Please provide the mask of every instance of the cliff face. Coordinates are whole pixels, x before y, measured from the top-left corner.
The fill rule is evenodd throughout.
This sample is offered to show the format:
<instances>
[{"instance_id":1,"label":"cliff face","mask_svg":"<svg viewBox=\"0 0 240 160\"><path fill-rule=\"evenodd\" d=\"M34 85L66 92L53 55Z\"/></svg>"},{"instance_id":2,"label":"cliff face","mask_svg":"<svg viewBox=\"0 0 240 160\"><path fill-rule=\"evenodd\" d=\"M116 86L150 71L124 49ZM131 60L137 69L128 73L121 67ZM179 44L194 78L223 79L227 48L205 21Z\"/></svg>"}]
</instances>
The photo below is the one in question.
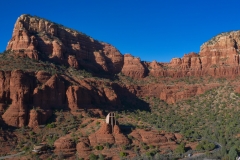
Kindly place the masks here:
<instances>
[{"instance_id":1,"label":"cliff face","mask_svg":"<svg viewBox=\"0 0 240 160\"><path fill-rule=\"evenodd\" d=\"M147 74L147 72L139 58L133 57L133 56L129 54L125 54L124 57L124 64L122 69L122 73L127 76L134 78L144 78Z\"/></svg>"},{"instance_id":2,"label":"cliff face","mask_svg":"<svg viewBox=\"0 0 240 160\"><path fill-rule=\"evenodd\" d=\"M164 77L171 77L176 78L190 76L197 76L195 77L203 76L226 77L233 77L240 74L239 62L239 56L240 52L239 48L240 42L240 31L232 31L234 32L223 33L218 35L214 37L210 40L202 45L199 54L193 52L186 54L181 58L174 58L168 63L160 63L155 61L151 62L141 62L139 59L127 54L124 57L124 64L122 69L122 73L127 76L134 78L141 78L145 77L149 75L157 77L161 76Z\"/></svg>"},{"instance_id":3,"label":"cliff face","mask_svg":"<svg viewBox=\"0 0 240 160\"><path fill-rule=\"evenodd\" d=\"M240 31L232 31L234 32L223 33L216 36L207 42L202 45L199 54L193 53L186 54L181 58L174 58L168 63L159 63L155 61L152 62L148 62L144 64L147 67L142 67L141 63L137 64L132 58L131 63L125 60L125 59L130 57L129 55L125 55L124 59L124 64L122 72L126 75L131 77L136 78L135 75L139 75L138 77L145 77L151 75L157 77L161 76L166 77L172 77L176 78L188 76L197 76L195 77L203 76L226 77L239 75L240 71L239 64L239 56L240 52L239 48L240 44ZM135 73L136 74L130 74L126 71L126 68L133 68L135 67ZM130 69L127 70L131 71Z\"/></svg>"},{"instance_id":4,"label":"cliff face","mask_svg":"<svg viewBox=\"0 0 240 160\"><path fill-rule=\"evenodd\" d=\"M181 77L188 76L202 76L206 75L217 76L233 76L239 74L239 59L240 31L225 33L218 35L202 45L199 54L191 53L184 55L183 58L173 58L170 63L161 63L155 62L147 63L141 62L141 60L128 54L124 56L114 47L109 44L97 41L86 35L49 21L44 19L27 15L22 15L17 20L14 27L12 38L8 43L7 50L13 50L17 56L26 56L33 59L37 59L48 60L76 68L87 69L94 72L104 71L111 74L115 74L121 72L125 75L134 78L143 78L149 75L156 76Z\"/></svg>"},{"instance_id":5,"label":"cliff face","mask_svg":"<svg viewBox=\"0 0 240 160\"><path fill-rule=\"evenodd\" d=\"M12 38L8 44L7 50L14 50L16 55L23 56L27 56L33 59L47 59L53 61L71 66L77 68L82 67L87 68L94 71L105 71L111 73L116 73L120 72L123 65L123 57L119 51L114 47L108 44L97 41L87 36L82 33L72 30L56 24L47 20L42 19L37 17L33 17L28 15L21 15L17 20L14 27Z\"/></svg>"},{"instance_id":6,"label":"cliff face","mask_svg":"<svg viewBox=\"0 0 240 160\"><path fill-rule=\"evenodd\" d=\"M239 75L239 56L240 50L239 52L240 38L240 31L234 31L232 32L219 34L207 42L202 45L199 54L193 53L186 54L181 58L173 58L170 63L166 63L161 66L156 62L149 63L151 67L150 74L154 76L168 76L173 77L196 76L206 76L208 75L217 77L221 77L234 76Z\"/></svg>"},{"instance_id":7,"label":"cliff face","mask_svg":"<svg viewBox=\"0 0 240 160\"><path fill-rule=\"evenodd\" d=\"M110 84L104 83L109 87L107 88L102 84L98 83L93 80L89 80L79 81L79 85L66 85L66 80L64 77L55 75L51 76L44 72L30 73L24 72L20 70L15 70L11 72L0 72L0 81L1 85L0 89L0 104L2 109L7 111L1 113L2 117L6 124L12 126L21 127L27 125L34 127L41 124L45 124L48 118L50 118L52 114L52 110L55 109L69 108L71 111L75 111L79 109L90 109L103 106L119 106L121 103Z\"/></svg>"}]
</instances>

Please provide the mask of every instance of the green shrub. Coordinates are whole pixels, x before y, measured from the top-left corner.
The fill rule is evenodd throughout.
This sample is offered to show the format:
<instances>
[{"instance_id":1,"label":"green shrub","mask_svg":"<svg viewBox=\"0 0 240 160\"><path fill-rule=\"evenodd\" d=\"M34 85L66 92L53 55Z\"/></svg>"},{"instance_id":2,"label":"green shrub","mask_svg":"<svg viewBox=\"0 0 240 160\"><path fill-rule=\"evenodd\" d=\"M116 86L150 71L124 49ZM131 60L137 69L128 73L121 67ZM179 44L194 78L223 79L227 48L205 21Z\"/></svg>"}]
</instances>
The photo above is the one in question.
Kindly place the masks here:
<instances>
[{"instance_id":1,"label":"green shrub","mask_svg":"<svg viewBox=\"0 0 240 160\"><path fill-rule=\"evenodd\" d=\"M89 159L92 160L97 160L98 158L99 157L94 154L92 152L89 156Z\"/></svg>"},{"instance_id":2,"label":"green shrub","mask_svg":"<svg viewBox=\"0 0 240 160\"><path fill-rule=\"evenodd\" d=\"M98 150L103 150L105 148L101 145L97 146L94 148Z\"/></svg>"},{"instance_id":3,"label":"green shrub","mask_svg":"<svg viewBox=\"0 0 240 160\"><path fill-rule=\"evenodd\" d=\"M128 149L127 148L127 146L123 145L122 148L124 150Z\"/></svg>"},{"instance_id":4,"label":"green shrub","mask_svg":"<svg viewBox=\"0 0 240 160\"><path fill-rule=\"evenodd\" d=\"M149 148L149 146L145 145L143 145L143 149L145 150L148 150Z\"/></svg>"},{"instance_id":5,"label":"green shrub","mask_svg":"<svg viewBox=\"0 0 240 160\"><path fill-rule=\"evenodd\" d=\"M215 148L215 144L211 142L206 141L205 139L204 141L202 141L196 146L196 150L204 150L209 151L214 149Z\"/></svg>"},{"instance_id":6,"label":"green shrub","mask_svg":"<svg viewBox=\"0 0 240 160\"><path fill-rule=\"evenodd\" d=\"M182 154L186 152L185 149L185 145L186 144L182 143L180 145L179 144L175 150L176 153L181 154Z\"/></svg>"},{"instance_id":7,"label":"green shrub","mask_svg":"<svg viewBox=\"0 0 240 160\"><path fill-rule=\"evenodd\" d=\"M57 126L53 123L49 123L48 125L47 123L47 128L55 128Z\"/></svg>"},{"instance_id":8,"label":"green shrub","mask_svg":"<svg viewBox=\"0 0 240 160\"><path fill-rule=\"evenodd\" d=\"M152 150L148 152L146 152L146 156L151 157L153 157L157 152L157 150Z\"/></svg>"},{"instance_id":9,"label":"green shrub","mask_svg":"<svg viewBox=\"0 0 240 160\"><path fill-rule=\"evenodd\" d=\"M126 157L127 155L127 153L122 151L119 153L120 157Z\"/></svg>"},{"instance_id":10,"label":"green shrub","mask_svg":"<svg viewBox=\"0 0 240 160\"><path fill-rule=\"evenodd\" d=\"M149 144L150 149L154 149L155 147L156 146L150 145Z\"/></svg>"}]
</instances>

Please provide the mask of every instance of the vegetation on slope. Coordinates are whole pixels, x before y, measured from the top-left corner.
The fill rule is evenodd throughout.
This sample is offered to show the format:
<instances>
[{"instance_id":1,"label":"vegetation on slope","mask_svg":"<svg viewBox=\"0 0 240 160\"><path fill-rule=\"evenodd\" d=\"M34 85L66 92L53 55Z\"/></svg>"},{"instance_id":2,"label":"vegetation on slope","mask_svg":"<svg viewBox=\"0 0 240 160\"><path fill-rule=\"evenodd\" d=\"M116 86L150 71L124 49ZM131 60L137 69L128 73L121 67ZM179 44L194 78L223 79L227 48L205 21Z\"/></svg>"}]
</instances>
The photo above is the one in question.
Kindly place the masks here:
<instances>
[{"instance_id":1,"label":"vegetation on slope","mask_svg":"<svg viewBox=\"0 0 240 160\"><path fill-rule=\"evenodd\" d=\"M173 85L179 82L183 82L186 84L202 84L203 81L220 83L222 86L208 91L201 95L188 100L182 101L172 105L166 103L155 97L147 97L140 99L149 104L151 108L151 111L147 111L135 110L119 112L117 117L125 117L125 121L120 122L127 125L140 128L152 128L160 131L177 132L183 134L186 141L199 141L200 139L207 140L202 142L197 146L196 150L201 151L211 150L214 148L213 143L209 143L209 139L222 145L221 150L209 156L221 158L232 159L238 153L240 153L240 143L239 139L240 135L240 106L240 95L234 92L234 86L230 83L231 81L222 78L214 79L210 77L206 77L204 80L201 78L181 78L174 80L161 77L157 78L149 76L143 80L135 80L120 74L115 77L114 76L115 82L134 85L142 85L150 83L163 83L167 85ZM48 62L37 61L24 57L19 57L15 58L10 51L7 51L0 55L0 70L9 71L16 69L20 69L28 72L45 71L51 74L63 74L80 79L93 76L92 74L83 70L78 70L61 65ZM68 132L73 132L76 127L84 128L85 123L81 123L81 118L79 118L72 116L72 129L68 123L59 123L57 120L48 124L46 130L51 131L58 132L58 137L64 135ZM31 146L35 143L40 143L41 139L35 139L38 137L45 137L39 133L34 133L23 128L15 131L22 133L28 132L33 139L31 139ZM46 139L51 147L57 137L53 137ZM181 142L176 152L182 153L185 151ZM24 141L26 142L19 141L17 149L25 147L23 146L28 140ZM131 104L125 103L126 108L132 108ZM61 117L61 113L56 112L57 118ZM149 151L148 155L152 156L156 154ZM30 151L31 147L25 149ZM89 131L86 135L94 131ZM103 79L107 81L111 79ZM97 79L99 77L93 77ZM123 156L125 152L121 154Z\"/></svg>"},{"instance_id":2,"label":"vegetation on slope","mask_svg":"<svg viewBox=\"0 0 240 160\"><path fill-rule=\"evenodd\" d=\"M144 128L151 127L160 130L165 130L171 132L179 132L183 134L185 139L192 141L197 141L200 139L204 139L211 140L220 144L222 147L220 152L215 153L214 157L227 157L234 151L238 153L240 152L240 143L239 139L240 129L240 120L239 116L240 112L240 95L234 92L233 87L228 83L224 84L226 85L208 91L201 95L186 101L179 102L173 105L170 105L162 101L157 98L152 98L146 97L144 100L150 104L151 108L151 112L142 111L138 110L133 113L131 112L123 113L124 115L128 115L139 121L140 121L140 125L135 123L129 122L131 125ZM199 145L198 149L202 147Z\"/></svg>"}]
</instances>

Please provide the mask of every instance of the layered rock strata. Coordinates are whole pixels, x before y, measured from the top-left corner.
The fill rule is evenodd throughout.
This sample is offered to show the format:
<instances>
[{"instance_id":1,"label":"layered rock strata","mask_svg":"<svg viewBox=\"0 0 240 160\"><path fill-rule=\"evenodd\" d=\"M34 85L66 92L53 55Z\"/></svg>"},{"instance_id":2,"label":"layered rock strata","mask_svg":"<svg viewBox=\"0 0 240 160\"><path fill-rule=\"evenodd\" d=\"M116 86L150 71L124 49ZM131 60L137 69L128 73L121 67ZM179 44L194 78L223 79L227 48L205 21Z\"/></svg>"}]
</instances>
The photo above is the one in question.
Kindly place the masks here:
<instances>
[{"instance_id":1,"label":"layered rock strata","mask_svg":"<svg viewBox=\"0 0 240 160\"><path fill-rule=\"evenodd\" d=\"M140 59L129 54L122 55L116 48L109 44L97 41L87 35L65 27L44 19L28 15L21 15L17 20L15 24L12 37L8 44L7 50L13 50L17 56L26 56L33 59L49 60L53 62L59 63L79 69L79 68L86 69L95 72L103 71L110 74L115 74L121 72L125 75L134 78L143 78L149 75L156 76L172 77L197 76L203 76L207 75L214 76L234 76L239 74L239 59L240 31L235 31L227 33L221 33L202 45L199 54L193 53L186 54L181 58L173 58L170 63L159 63L155 61L151 62L142 62Z\"/></svg>"},{"instance_id":2,"label":"layered rock strata","mask_svg":"<svg viewBox=\"0 0 240 160\"><path fill-rule=\"evenodd\" d=\"M2 118L5 123L11 126L20 127L28 125L30 127L34 127L38 125L44 124L47 120L52 114L52 110L56 109L60 109L67 108L73 111L80 109L93 109L93 108L109 106L115 107L120 106L121 103L117 95L111 85L105 82L98 81L86 80L79 81L77 86L72 84L66 84L66 80L64 76L54 75L50 75L42 71L34 73L25 72L20 70L15 70L10 72L6 71L7 72L1 71L0 74L0 83L3 87L0 87L0 105L2 109ZM105 85L109 87L107 89Z\"/></svg>"},{"instance_id":3,"label":"layered rock strata","mask_svg":"<svg viewBox=\"0 0 240 160\"><path fill-rule=\"evenodd\" d=\"M16 55L21 56L26 56L30 58L38 60L38 59L49 60L55 62L65 64L77 68L82 67L87 68L94 71L104 71L112 74L120 72L122 68L123 64L123 56L116 48L109 44L97 41L86 35L77 31L73 30L41 18L35 17L28 15L21 15L17 20L15 24L12 37L8 44L7 49L14 51Z\"/></svg>"}]
</instances>

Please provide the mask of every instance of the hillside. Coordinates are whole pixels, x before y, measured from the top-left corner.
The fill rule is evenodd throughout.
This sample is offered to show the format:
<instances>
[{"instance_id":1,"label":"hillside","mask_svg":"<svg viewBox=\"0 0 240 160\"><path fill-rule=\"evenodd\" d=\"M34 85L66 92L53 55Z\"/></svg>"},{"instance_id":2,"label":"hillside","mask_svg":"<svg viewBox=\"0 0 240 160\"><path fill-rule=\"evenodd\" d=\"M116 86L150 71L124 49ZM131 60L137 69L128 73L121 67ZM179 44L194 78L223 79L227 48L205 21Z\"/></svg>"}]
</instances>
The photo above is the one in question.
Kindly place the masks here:
<instances>
[{"instance_id":1,"label":"hillside","mask_svg":"<svg viewBox=\"0 0 240 160\"><path fill-rule=\"evenodd\" d=\"M239 120L238 116L240 100L239 95L240 91L239 84L239 58L240 32L236 31L220 34L202 45L199 54L195 53L186 54L181 58L174 58L168 63L142 61L138 58L128 54L122 54L112 45L98 41L82 33L39 17L28 15L20 15L15 24L12 37L4 53L0 54L0 122L1 126L0 135L1 145L8 146L0 151L0 155L16 153L25 150L24 158L37 158L68 159L96 157L105 159L138 158L146 156L165 159L180 158L189 153L211 151L205 156L212 157L227 157L240 151L239 144ZM117 113L117 125L112 128L106 124L104 118L111 111ZM49 150L38 155L31 152L33 146L42 142L47 143ZM216 143L222 144L221 151L217 149Z\"/></svg>"}]
</instances>

